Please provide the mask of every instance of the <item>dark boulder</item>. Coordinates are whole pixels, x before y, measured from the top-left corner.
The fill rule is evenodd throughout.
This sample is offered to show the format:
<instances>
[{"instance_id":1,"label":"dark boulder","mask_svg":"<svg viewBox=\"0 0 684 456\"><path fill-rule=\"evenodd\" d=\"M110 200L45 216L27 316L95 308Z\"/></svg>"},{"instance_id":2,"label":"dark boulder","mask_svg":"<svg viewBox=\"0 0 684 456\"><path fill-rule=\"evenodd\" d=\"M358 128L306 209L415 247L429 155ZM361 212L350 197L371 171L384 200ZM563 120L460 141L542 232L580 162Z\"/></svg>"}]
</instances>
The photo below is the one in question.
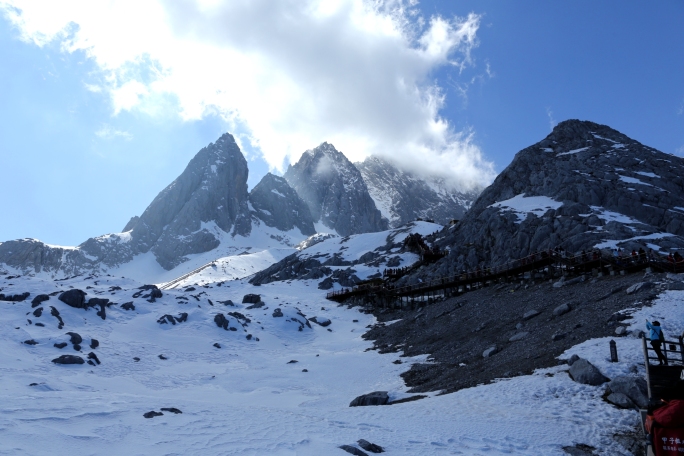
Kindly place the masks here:
<instances>
[{"instance_id":1,"label":"dark boulder","mask_svg":"<svg viewBox=\"0 0 684 456\"><path fill-rule=\"evenodd\" d=\"M309 321L313 322L321 326L326 327L330 325L331 324L331 320L327 318L321 317L313 317L308 319L310 320Z\"/></svg>"},{"instance_id":2,"label":"dark boulder","mask_svg":"<svg viewBox=\"0 0 684 456\"><path fill-rule=\"evenodd\" d=\"M598 386L610 380L602 374L595 366L585 359L580 358L574 362L570 368L569 373L570 377L575 381L582 384Z\"/></svg>"},{"instance_id":3,"label":"dark boulder","mask_svg":"<svg viewBox=\"0 0 684 456\"><path fill-rule=\"evenodd\" d=\"M608 387L611 393L607 398L608 401L625 408L632 407L629 405L625 406L617 401L625 402L619 395L627 396L628 400L639 408L646 409L649 403L647 385L646 381L642 377L624 376L619 376L609 382ZM614 400L610 399L612 395Z\"/></svg>"},{"instance_id":4,"label":"dark boulder","mask_svg":"<svg viewBox=\"0 0 684 456\"><path fill-rule=\"evenodd\" d=\"M371 443L364 439L361 439L357 441L357 443L361 448L367 451L374 453L380 453L384 452L384 450L381 446Z\"/></svg>"},{"instance_id":5,"label":"dark boulder","mask_svg":"<svg viewBox=\"0 0 684 456\"><path fill-rule=\"evenodd\" d=\"M214 321L218 327L225 329L223 330L228 330L229 328L229 320L222 314L220 313L216 315L215 314Z\"/></svg>"},{"instance_id":6,"label":"dark boulder","mask_svg":"<svg viewBox=\"0 0 684 456\"><path fill-rule=\"evenodd\" d=\"M101 364L99 359L95 353L91 352L88 355L88 359L92 360L99 365L100 364Z\"/></svg>"},{"instance_id":7,"label":"dark boulder","mask_svg":"<svg viewBox=\"0 0 684 456\"><path fill-rule=\"evenodd\" d=\"M369 406L386 405L389 401L389 397L387 391L377 391L363 395L356 398L350 403L350 407L363 406Z\"/></svg>"},{"instance_id":8,"label":"dark boulder","mask_svg":"<svg viewBox=\"0 0 684 456\"><path fill-rule=\"evenodd\" d=\"M121 305L121 308L127 311L134 311L135 309L135 305L132 303L134 302L128 302Z\"/></svg>"},{"instance_id":9,"label":"dark boulder","mask_svg":"<svg viewBox=\"0 0 684 456\"><path fill-rule=\"evenodd\" d=\"M82 309L87 308L85 299L86 293L79 289L71 289L60 294L58 298L59 300L72 307Z\"/></svg>"},{"instance_id":10,"label":"dark boulder","mask_svg":"<svg viewBox=\"0 0 684 456\"><path fill-rule=\"evenodd\" d=\"M53 344L55 348L61 349L65 348L68 344L65 342L60 342L62 343L57 343Z\"/></svg>"},{"instance_id":11,"label":"dark boulder","mask_svg":"<svg viewBox=\"0 0 684 456\"><path fill-rule=\"evenodd\" d=\"M79 356L73 355L62 355L57 358L53 359L52 362L56 364L83 364L85 363L84 359Z\"/></svg>"},{"instance_id":12,"label":"dark boulder","mask_svg":"<svg viewBox=\"0 0 684 456\"><path fill-rule=\"evenodd\" d=\"M43 307L39 307L33 311L33 315L36 317L41 317L43 311Z\"/></svg>"},{"instance_id":13,"label":"dark boulder","mask_svg":"<svg viewBox=\"0 0 684 456\"><path fill-rule=\"evenodd\" d=\"M243 304L247 303L251 304L255 304L261 301L260 295L256 294L246 294L243 298L242 302Z\"/></svg>"},{"instance_id":14,"label":"dark boulder","mask_svg":"<svg viewBox=\"0 0 684 456\"><path fill-rule=\"evenodd\" d=\"M91 339L90 348L92 349L96 349L99 345L99 341L96 339Z\"/></svg>"},{"instance_id":15,"label":"dark boulder","mask_svg":"<svg viewBox=\"0 0 684 456\"><path fill-rule=\"evenodd\" d=\"M161 408L162 411L164 411L176 414L182 414L183 412L177 408L173 407L169 407L171 408Z\"/></svg>"},{"instance_id":16,"label":"dark boulder","mask_svg":"<svg viewBox=\"0 0 684 456\"><path fill-rule=\"evenodd\" d=\"M31 345L36 345L39 343L32 339L29 340L27 340L23 342L24 344Z\"/></svg>"},{"instance_id":17,"label":"dark boulder","mask_svg":"<svg viewBox=\"0 0 684 456\"><path fill-rule=\"evenodd\" d=\"M355 456L369 456L368 454L361 450L355 447L348 445L341 445L339 448L345 451L350 454L354 455Z\"/></svg>"},{"instance_id":18,"label":"dark boulder","mask_svg":"<svg viewBox=\"0 0 684 456\"><path fill-rule=\"evenodd\" d=\"M78 344L82 343L83 339L82 338L78 333L72 332L67 332L66 334L70 336L70 342L75 345Z\"/></svg>"},{"instance_id":19,"label":"dark boulder","mask_svg":"<svg viewBox=\"0 0 684 456\"><path fill-rule=\"evenodd\" d=\"M159 416L163 416L163 413L154 411L150 411L143 414L144 418L150 419L151 418Z\"/></svg>"},{"instance_id":20,"label":"dark boulder","mask_svg":"<svg viewBox=\"0 0 684 456\"><path fill-rule=\"evenodd\" d=\"M39 294L31 301L32 307L36 307L40 305L43 302L49 300L49 295L45 294Z\"/></svg>"},{"instance_id":21,"label":"dark boulder","mask_svg":"<svg viewBox=\"0 0 684 456\"><path fill-rule=\"evenodd\" d=\"M30 292L26 292L21 294L15 295L8 295L0 294L0 301L18 302L22 302L23 301L30 296Z\"/></svg>"},{"instance_id":22,"label":"dark boulder","mask_svg":"<svg viewBox=\"0 0 684 456\"><path fill-rule=\"evenodd\" d=\"M278 317L282 317L285 315L281 312L283 311L279 308L277 308L273 311L272 316L277 318Z\"/></svg>"}]
</instances>

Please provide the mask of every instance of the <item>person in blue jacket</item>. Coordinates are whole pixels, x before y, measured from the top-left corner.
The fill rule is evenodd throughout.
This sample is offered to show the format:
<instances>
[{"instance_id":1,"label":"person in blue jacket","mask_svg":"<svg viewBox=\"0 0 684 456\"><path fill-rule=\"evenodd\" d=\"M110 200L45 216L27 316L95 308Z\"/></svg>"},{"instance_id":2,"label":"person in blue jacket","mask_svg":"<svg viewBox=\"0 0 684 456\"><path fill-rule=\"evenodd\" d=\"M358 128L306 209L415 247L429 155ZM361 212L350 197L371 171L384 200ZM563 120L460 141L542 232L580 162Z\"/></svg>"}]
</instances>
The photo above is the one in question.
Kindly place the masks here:
<instances>
[{"instance_id":1,"label":"person in blue jacket","mask_svg":"<svg viewBox=\"0 0 684 456\"><path fill-rule=\"evenodd\" d=\"M661 327L659 322L655 320L652 324L646 319L646 325L649 330L649 336L650 342L653 348L657 355L659 361L659 365L668 364L666 359L661 350L661 346L664 340L664 335Z\"/></svg>"}]
</instances>

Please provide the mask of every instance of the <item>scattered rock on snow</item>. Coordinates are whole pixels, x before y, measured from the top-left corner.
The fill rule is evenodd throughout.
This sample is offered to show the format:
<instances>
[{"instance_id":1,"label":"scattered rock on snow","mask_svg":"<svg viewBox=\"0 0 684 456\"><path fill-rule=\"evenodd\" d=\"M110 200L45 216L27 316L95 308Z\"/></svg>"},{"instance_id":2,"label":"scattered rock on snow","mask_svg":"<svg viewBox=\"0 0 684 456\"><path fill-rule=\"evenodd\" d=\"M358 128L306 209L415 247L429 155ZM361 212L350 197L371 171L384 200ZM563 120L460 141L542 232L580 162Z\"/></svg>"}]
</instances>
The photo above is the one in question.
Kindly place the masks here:
<instances>
[{"instance_id":1,"label":"scattered rock on snow","mask_svg":"<svg viewBox=\"0 0 684 456\"><path fill-rule=\"evenodd\" d=\"M167 408L164 407L160 410L176 414L182 414L183 412L177 408L173 407Z\"/></svg>"},{"instance_id":2,"label":"scattered rock on snow","mask_svg":"<svg viewBox=\"0 0 684 456\"><path fill-rule=\"evenodd\" d=\"M154 411L150 411L143 414L144 417L149 419L155 417L164 415L162 414L164 413Z\"/></svg>"},{"instance_id":3,"label":"scattered rock on snow","mask_svg":"<svg viewBox=\"0 0 684 456\"><path fill-rule=\"evenodd\" d=\"M85 300L86 293L79 289L71 289L64 292L59 295L58 299L71 307L78 308L82 309L87 308Z\"/></svg>"},{"instance_id":4,"label":"scattered rock on snow","mask_svg":"<svg viewBox=\"0 0 684 456\"><path fill-rule=\"evenodd\" d=\"M79 356L73 355L62 355L57 358L53 359L52 362L56 364L83 364L85 363L84 359Z\"/></svg>"},{"instance_id":5,"label":"scattered rock on snow","mask_svg":"<svg viewBox=\"0 0 684 456\"><path fill-rule=\"evenodd\" d=\"M384 449L380 446L370 442L364 439L361 439L357 441L357 442L360 447L365 450L374 453L380 453L384 452Z\"/></svg>"},{"instance_id":6,"label":"scattered rock on snow","mask_svg":"<svg viewBox=\"0 0 684 456\"><path fill-rule=\"evenodd\" d=\"M643 378L625 375L626 376L619 376L610 381L608 385L608 390L613 394L621 394L627 397L632 403L637 405L640 408L647 408L649 402L646 382ZM607 399L609 402L614 403L609 396Z\"/></svg>"},{"instance_id":7,"label":"scattered rock on snow","mask_svg":"<svg viewBox=\"0 0 684 456\"><path fill-rule=\"evenodd\" d=\"M135 305L132 303L134 302L128 302L121 305L121 308L127 311L134 311L135 309Z\"/></svg>"},{"instance_id":8,"label":"scattered rock on snow","mask_svg":"<svg viewBox=\"0 0 684 456\"><path fill-rule=\"evenodd\" d=\"M282 317L284 316L281 309L280 308L276 308L273 312L272 315L274 317Z\"/></svg>"},{"instance_id":9,"label":"scattered rock on snow","mask_svg":"<svg viewBox=\"0 0 684 456\"><path fill-rule=\"evenodd\" d=\"M354 455L355 456L369 456L368 454L361 450L355 447L348 445L342 445L338 447L350 454Z\"/></svg>"},{"instance_id":10,"label":"scattered rock on snow","mask_svg":"<svg viewBox=\"0 0 684 456\"><path fill-rule=\"evenodd\" d=\"M585 359L580 358L571 365L569 372L570 377L575 381L582 384L586 384L598 386L610 380L602 374L595 366Z\"/></svg>"},{"instance_id":11,"label":"scattered rock on snow","mask_svg":"<svg viewBox=\"0 0 684 456\"><path fill-rule=\"evenodd\" d=\"M45 294L39 294L31 301L32 307L36 307L40 305L43 302L49 300L49 295Z\"/></svg>"},{"instance_id":12,"label":"scattered rock on snow","mask_svg":"<svg viewBox=\"0 0 684 456\"><path fill-rule=\"evenodd\" d=\"M607 401L621 408L629 409L635 407L635 405L625 394L621 393L610 393L606 398Z\"/></svg>"},{"instance_id":13,"label":"scattered rock on snow","mask_svg":"<svg viewBox=\"0 0 684 456\"><path fill-rule=\"evenodd\" d=\"M572 366L573 363L580 359L580 358L577 354L573 354L568 360L568 365L571 366Z\"/></svg>"},{"instance_id":14,"label":"scattered rock on snow","mask_svg":"<svg viewBox=\"0 0 684 456\"><path fill-rule=\"evenodd\" d=\"M72 332L67 332L66 334L70 336L70 342L74 345L76 345L82 343L83 339L82 338L78 333Z\"/></svg>"},{"instance_id":15,"label":"scattered rock on snow","mask_svg":"<svg viewBox=\"0 0 684 456\"><path fill-rule=\"evenodd\" d=\"M218 343L214 343L213 346L216 348L220 349L221 347L222 346Z\"/></svg>"},{"instance_id":16,"label":"scattered rock on snow","mask_svg":"<svg viewBox=\"0 0 684 456\"><path fill-rule=\"evenodd\" d=\"M94 352L90 352L87 357L88 357L88 359L95 361L98 365L101 364L100 360Z\"/></svg>"},{"instance_id":17,"label":"scattered rock on snow","mask_svg":"<svg viewBox=\"0 0 684 456\"><path fill-rule=\"evenodd\" d=\"M367 406L386 405L389 401L389 397L387 391L377 391L356 397L350 404L350 407L363 406Z\"/></svg>"},{"instance_id":18,"label":"scattered rock on snow","mask_svg":"<svg viewBox=\"0 0 684 456\"><path fill-rule=\"evenodd\" d=\"M36 345L39 343L32 339L30 339L25 341L22 343L29 345Z\"/></svg>"},{"instance_id":19,"label":"scattered rock on snow","mask_svg":"<svg viewBox=\"0 0 684 456\"><path fill-rule=\"evenodd\" d=\"M321 326L326 327L330 325L331 324L331 320L327 318L323 317L313 317L308 319L311 321Z\"/></svg>"},{"instance_id":20,"label":"scattered rock on snow","mask_svg":"<svg viewBox=\"0 0 684 456\"><path fill-rule=\"evenodd\" d=\"M91 339L90 348L92 349L96 349L99 345L99 341L96 339Z\"/></svg>"},{"instance_id":21,"label":"scattered rock on snow","mask_svg":"<svg viewBox=\"0 0 684 456\"><path fill-rule=\"evenodd\" d=\"M60 342L62 343L57 343L53 344L53 346L59 349L61 349L65 348L68 344L65 342Z\"/></svg>"},{"instance_id":22,"label":"scattered rock on snow","mask_svg":"<svg viewBox=\"0 0 684 456\"><path fill-rule=\"evenodd\" d=\"M262 300L261 299L259 294L246 294L243 298L242 303L255 304Z\"/></svg>"}]
</instances>

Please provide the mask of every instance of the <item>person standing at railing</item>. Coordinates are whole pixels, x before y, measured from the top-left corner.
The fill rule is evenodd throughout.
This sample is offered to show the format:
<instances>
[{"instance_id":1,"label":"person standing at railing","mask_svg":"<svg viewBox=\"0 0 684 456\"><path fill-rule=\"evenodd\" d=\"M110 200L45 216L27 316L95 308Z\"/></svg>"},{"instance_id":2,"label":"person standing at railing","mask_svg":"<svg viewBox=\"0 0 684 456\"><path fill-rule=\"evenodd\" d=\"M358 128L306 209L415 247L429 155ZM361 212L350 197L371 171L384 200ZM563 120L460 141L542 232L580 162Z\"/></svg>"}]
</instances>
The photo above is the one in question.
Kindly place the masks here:
<instances>
[{"instance_id":1,"label":"person standing at railing","mask_svg":"<svg viewBox=\"0 0 684 456\"><path fill-rule=\"evenodd\" d=\"M659 365L668 364L666 359L662 352L661 347L662 344L665 340L663 332L659 322L655 320L652 324L646 319L646 325L649 330L649 337L651 345L656 353L659 361Z\"/></svg>"}]
</instances>

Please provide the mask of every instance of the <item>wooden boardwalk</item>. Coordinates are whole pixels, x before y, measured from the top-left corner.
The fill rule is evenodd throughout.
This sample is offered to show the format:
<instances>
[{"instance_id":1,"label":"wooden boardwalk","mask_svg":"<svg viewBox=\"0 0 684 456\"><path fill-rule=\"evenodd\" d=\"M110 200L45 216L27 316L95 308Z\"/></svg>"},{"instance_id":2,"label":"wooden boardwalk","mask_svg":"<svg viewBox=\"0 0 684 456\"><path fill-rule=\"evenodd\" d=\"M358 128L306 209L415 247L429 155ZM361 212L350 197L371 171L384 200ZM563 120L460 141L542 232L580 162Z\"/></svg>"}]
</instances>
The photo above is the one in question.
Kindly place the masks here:
<instances>
[{"instance_id":1,"label":"wooden boardwalk","mask_svg":"<svg viewBox=\"0 0 684 456\"><path fill-rule=\"evenodd\" d=\"M479 269L462 274L440 277L418 284L399 287L393 285L392 276L387 277L381 282L364 283L352 288L346 288L327 293L326 298L333 301L342 302L352 298L361 299L374 305L403 307L408 304L415 305L416 301L423 303L441 297L451 296L500 282L530 278L545 279L562 276L574 276L590 272L620 274L651 268L663 272L684 272L684 261L678 264L641 257L627 257L617 258L597 250L588 253L569 256L552 251L538 252L493 268ZM411 271L417 269L423 264L419 263L409 267Z\"/></svg>"}]
</instances>

